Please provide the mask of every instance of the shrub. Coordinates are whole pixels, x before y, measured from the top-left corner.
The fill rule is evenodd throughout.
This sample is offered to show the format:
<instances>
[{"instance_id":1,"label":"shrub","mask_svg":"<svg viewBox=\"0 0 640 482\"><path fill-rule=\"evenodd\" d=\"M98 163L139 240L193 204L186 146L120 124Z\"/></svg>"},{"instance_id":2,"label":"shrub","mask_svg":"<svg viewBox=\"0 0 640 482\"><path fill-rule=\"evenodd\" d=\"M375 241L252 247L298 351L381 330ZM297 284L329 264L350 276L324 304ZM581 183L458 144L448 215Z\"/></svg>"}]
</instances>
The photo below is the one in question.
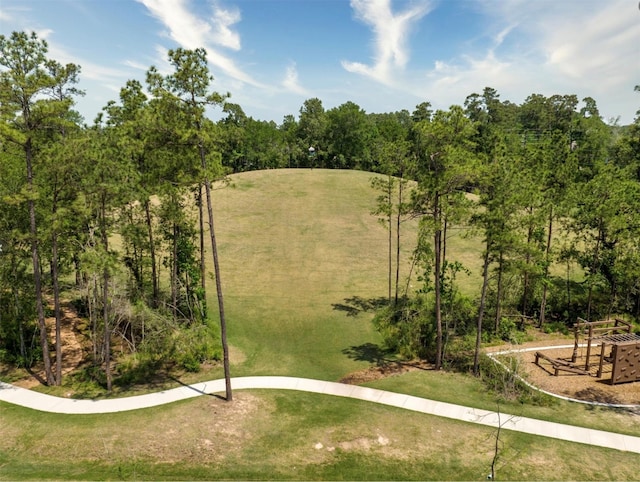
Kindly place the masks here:
<instances>
[{"instance_id":1,"label":"shrub","mask_svg":"<svg viewBox=\"0 0 640 482\"><path fill-rule=\"evenodd\" d=\"M539 391L532 388L522 381L520 373L520 361L515 357L506 357L500 360L502 364L496 362L486 355L482 355L480 359L480 377L482 381L500 400L507 401L518 401L521 403L529 403L542 406L549 406L556 402L554 398Z\"/></svg>"},{"instance_id":2,"label":"shrub","mask_svg":"<svg viewBox=\"0 0 640 482\"><path fill-rule=\"evenodd\" d=\"M428 304L424 301L424 297L419 296L413 299L402 299L397 304L388 306L378 312L373 321L375 327L381 335L387 348L406 358L427 358L432 354L435 336L435 331L431 315L432 311Z\"/></svg>"},{"instance_id":3,"label":"shrub","mask_svg":"<svg viewBox=\"0 0 640 482\"><path fill-rule=\"evenodd\" d=\"M500 339L504 341L508 342L512 344L522 344L526 339L526 333L518 329L518 326L514 318L502 317L499 325L497 334Z\"/></svg>"},{"instance_id":4,"label":"shrub","mask_svg":"<svg viewBox=\"0 0 640 482\"><path fill-rule=\"evenodd\" d=\"M199 371L202 363L209 360L219 360L221 356L219 345L208 326L204 325L193 325L187 328L183 328L175 332L172 357L175 362L188 371L195 372Z\"/></svg>"}]
</instances>

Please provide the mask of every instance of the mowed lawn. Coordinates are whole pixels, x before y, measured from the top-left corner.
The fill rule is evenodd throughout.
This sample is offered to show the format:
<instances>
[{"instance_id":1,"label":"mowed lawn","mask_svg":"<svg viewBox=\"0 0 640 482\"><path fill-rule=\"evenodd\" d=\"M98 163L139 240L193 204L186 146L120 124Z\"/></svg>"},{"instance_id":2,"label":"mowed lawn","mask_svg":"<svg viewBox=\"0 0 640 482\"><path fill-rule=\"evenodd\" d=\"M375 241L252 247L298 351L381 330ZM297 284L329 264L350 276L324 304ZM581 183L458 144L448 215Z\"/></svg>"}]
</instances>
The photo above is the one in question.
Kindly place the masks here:
<instances>
[{"instance_id":1,"label":"mowed lawn","mask_svg":"<svg viewBox=\"0 0 640 482\"><path fill-rule=\"evenodd\" d=\"M250 172L232 176L230 186L214 191L216 227L220 249L221 274L228 318L229 340L235 349L234 375L250 374L254 375L271 374L303 376L334 380L367 364L348 358L344 352L352 347L380 341L370 322L373 312L362 306L387 295L387 231L371 213L375 206L377 193L370 187L371 173L352 171L293 169ZM415 245L416 224L406 226L403 244L405 249L402 270L407 275L409 267L408 254ZM209 294L212 311L216 308L214 293Z\"/></svg>"}]
</instances>

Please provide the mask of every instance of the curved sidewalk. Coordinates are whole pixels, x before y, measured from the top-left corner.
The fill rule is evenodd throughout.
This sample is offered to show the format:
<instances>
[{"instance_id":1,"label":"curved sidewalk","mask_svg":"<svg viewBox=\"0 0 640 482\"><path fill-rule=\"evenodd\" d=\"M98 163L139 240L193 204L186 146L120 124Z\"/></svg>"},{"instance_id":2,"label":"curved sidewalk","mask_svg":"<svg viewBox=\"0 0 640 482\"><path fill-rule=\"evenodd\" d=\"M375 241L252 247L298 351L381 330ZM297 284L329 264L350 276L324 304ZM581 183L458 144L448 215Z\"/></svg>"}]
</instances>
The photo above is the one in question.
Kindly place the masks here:
<instances>
[{"instance_id":1,"label":"curved sidewalk","mask_svg":"<svg viewBox=\"0 0 640 482\"><path fill-rule=\"evenodd\" d=\"M303 378L263 376L232 378L232 386L234 390L249 389L273 389L302 391L357 399L391 406L442 417L541 436L619 450L640 453L640 437L620 434L562 424L473 408L360 386ZM32 409L47 412L67 414L88 414L111 413L152 407L198 396L225 392L224 378L149 394L124 398L100 400L78 400L61 398L35 392L0 382L0 400Z\"/></svg>"}]
</instances>

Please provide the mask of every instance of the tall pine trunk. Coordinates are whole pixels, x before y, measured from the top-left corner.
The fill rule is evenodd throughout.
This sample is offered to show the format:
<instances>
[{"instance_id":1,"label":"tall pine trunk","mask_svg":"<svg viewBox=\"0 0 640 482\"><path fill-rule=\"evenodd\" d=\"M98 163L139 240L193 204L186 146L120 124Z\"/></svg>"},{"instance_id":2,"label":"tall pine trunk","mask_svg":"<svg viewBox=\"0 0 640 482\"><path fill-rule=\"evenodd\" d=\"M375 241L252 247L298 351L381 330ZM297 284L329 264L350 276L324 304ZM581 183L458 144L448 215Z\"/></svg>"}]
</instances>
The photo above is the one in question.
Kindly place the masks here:
<instances>
[{"instance_id":1,"label":"tall pine trunk","mask_svg":"<svg viewBox=\"0 0 640 482\"><path fill-rule=\"evenodd\" d=\"M400 262L401 246L401 223L403 199L403 181L401 176L399 180L398 193L398 202L396 224L396 262L395 285L395 303L398 304L399 290Z\"/></svg>"},{"instance_id":2,"label":"tall pine trunk","mask_svg":"<svg viewBox=\"0 0 640 482\"><path fill-rule=\"evenodd\" d=\"M146 199L144 205L148 233L151 262L152 292L152 307L157 309L159 302L159 283L156 262L155 244L152 220L150 209L150 203L149 199Z\"/></svg>"},{"instance_id":3,"label":"tall pine trunk","mask_svg":"<svg viewBox=\"0 0 640 482\"><path fill-rule=\"evenodd\" d=\"M212 207L211 184L207 176L204 183L207 201L207 209L211 246L214 265L214 273L219 311L221 334L221 342L223 350L223 363L225 380L226 396L226 400L230 402L233 398L231 383L230 369L229 350L227 339L227 333L225 312L218 253L217 244L215 233L213 209ZM204 146L199 143L199 153L203 170L206 174L207 167ZM200 128L198 123L198 129Z\"/></svg>"},{"instance_id":4,"label":"tall pine trunk","mask_svg":"<svg viewBox=\"0 0 640 482\"><path fill-rule=\"evenodd\" d=\"M61 318L60 296L60 292L58 276L58 237L54 227L52 235L52 249L51 272L53 288L55 319L55 340L56 364L55 383L59 386L62 382L62 361Z\"/></svg>"},{"instance_id":5,"label":"tall pine trunk","mask_svg":"<svg viewBox=\"0 0 640 482\"><path fill-rule=\"evenodd\" d=\"M107 387L107 391L110 393L112 389L111 358L111 333L109 319L109 281L110 277L109 270L106 266L103 270L103 285L102 289L103 307L104 335L104 353L105 375ZM101 232L104 255L108 256L109 251L107 230L106 211L106 202L105 195L102 195L101 206Z\"/></svg>"},{"instance_id":6,"label":"tall pine trunk","mask_svg":"<svg viewBox=\"0 0 640 482\"><path fill-rule=\"evenodd\" d=\"M543 290L540 308L539 322L539 326L541 329L545 321L545 316L546 306L548 287L549 265L550 259L550 252L552 240L553 214L553 206L550 206L549 212L548 229L547 242L545 250L545 270L544 277Z\"/></svg>"},{"instance_id":7,"label":"tall pine trunk","mask_svg":"<svg viewBox=\"0 0 640 482\"><path fill-rule=\"evenodd\" d=\"M390 174L388 177L388 222L388 293L389 303L391 303L392 297L392 290L393 285L392 278L393 262L392 257L393 250L392 217L392 178Z\"/></svg>"},{"instance_id":8,"label":"tall pine trunk","mask_svg":"<svg viewBox=\"0 0 640 482\"><path fill-rule=\"evenodd\" d=\"M171 283L172 311L173 321L177 322L178 300L178 236L179 234L177 224L173 221L172 234L173 232L172 257L172 262Z\"/></svg>"},{"instance_id":9,"label":"tall pine trunk","mask_svg":"<svg viewBox=\"0 0 640 482\"><path fill-rule=\"evenodd\" d=\"M436 191L434 199L434 207L433 214L435 227L434 240L434 278L435 300L436 341L435 369L439 371L442 367L443 337L441 307L441 266L442 244L442 229L440 226L441 221L440 204L440 195Z\"/></svg>"},{"instance_id":10,"label":"tall pine trunk","mask_svg":"<svg viewBox=\"0 0 640 482\"><path fill-rule=\"evenodd\" d=\"M206 273L205 250L204 217L203 194L203 186L201 182L198 187L198 198L199 220L200 263L200 279L203 296L206 292ZM204 311L201 318L206 319L206 313Z\"/></svg>"},{"instance_id":11,"label":"tall pine trunk","mask_svg":"<svg viewBox=\"0 0 640 482\"><path fill-rule=\"evenodd\" d=\"M495 326L495 333L497 334L499 330L500 326L501 318L501 308L503 288L503 282L504 260L504 252L501 250L499 254L498 265L498 275L497 284L496 303Z\"/></svg>"},{"instance_id":12,"label":"tall pine trunk","mask_svg":"<svg viewBox=\"0 0 640 482\"><path fill-rule=\"evenodd\" d=\"M527 242L526 244L527 248L525 258L525 269L523 279L522 314L526 316L528 313L528 307L531 281L530 277L529 268L531 261L531 255L530 251L533 238L533 225L531 220L529 220L529 224L527 232ZM528 210L530 215L532 216L533 208L529 207Z\"/></svg>"},{"instance_id":13,"label":"tall pine trunk","mask_svg":"<svg viewBox=\"0 0 640 482\"><path fill-rule=\"evenodd\" d=\"M478 376L479 372L479 360L482 332L482 327L486 303L486 295L488 286L489 272L488 268L490 260L489 249L490 251L490 243L487 239L486 245L486 249L483 262L483 281L476 329L476 338L474 356L473 373Z\"/></svg>"},{"instance_id":14,"label":"tall pine trunk","mask_svg":"<svg viewBox=\"0 0 640 482\"><path fill-rule=\"evenodd\" d=\"M54 379L52 371L46 323L43 303L41 271L37 234L37 226L36 222L33 179L33 168L32 164L33 158L31 139L28 139L25 146L28 191L31 195L29 198L28 203L30 226L30 239L33 269L34 283L38 321L45 375L45 380L48 385L54 385Z\"/></svg>"}]
</instances>

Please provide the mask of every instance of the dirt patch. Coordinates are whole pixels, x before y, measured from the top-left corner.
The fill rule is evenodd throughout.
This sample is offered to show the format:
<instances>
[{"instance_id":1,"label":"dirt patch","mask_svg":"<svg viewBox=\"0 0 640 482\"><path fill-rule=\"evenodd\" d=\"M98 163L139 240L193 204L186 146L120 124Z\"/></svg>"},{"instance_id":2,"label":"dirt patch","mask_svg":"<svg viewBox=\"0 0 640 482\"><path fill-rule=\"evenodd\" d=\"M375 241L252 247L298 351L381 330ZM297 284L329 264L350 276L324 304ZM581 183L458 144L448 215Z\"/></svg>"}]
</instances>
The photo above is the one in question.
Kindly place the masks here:
<instances>
[{"instance_id":1,"label":"dirt patch","mask_svg":"<svg viewBox=\"0 0 640 482\"><path fill-rule=\"evenodd\" d=\"M391 376L398 375L411 371L420 370L429 370L433 369L433 365L424 361L417 361L413 362L391 362L376 366L371 367L351 373L339 380L340 383L350 384L355 385L377 380Z\"/></svg>"},{"instance_id":2,"label":"dirt patch","mask_svg":"<svg viewBox=\"0 0 640 482\"><path fill-rule=\"evenodd\" d=\"M590 402L630 405L640 405L640 382L622 383L611 386L611 364L607 363L603 364L603 372L601 378L597 377L599 357L592 354L588 369L589 375L583 375L562 371L556 377L550 361L540 360L540 366L535 363L535 350L530 351L510 354L519 360L519 366L527 381L540 389L562 396ZM548 357L570 362L572 358L573 348L554 348L542 351ZM575 361L576 365L584 369L586 358L586 349L581 348ZM541 344L526 344L525 348L545 347L550 346L550 343ZM571 344L564 340L560 340L553 344ZM595 348L595 353L599 355L599 348ZM516 349L523 347L511 347Z\"/></svg>"},{"instance_id":3,"label":"dirt patch","mask_svg":"<svg viewBox=\"0 0 640 482\"><path fill-rule=\"evenodd\" d=\"M561 371L558 376L554 376L554 370L549 362L541 360L540 366L535 364L535 350L510 354L519 360L519 369L529 383L545 391L561 396L589 402L626 405L640 405L640 382L611 385L609 381L611 376L611 365L604 363L602 377L596 377L599 358L592 353L589 371L590 375L582 375ZM371 367L348 374L338 381L349 384L360 384L416 370L432 370L434 365L421 361L416 362L391 362L378 366ZM491 347L488 351L493 352L541 347L572 345L572 340L544 338L545 339L514 346ZM573 348L553 348L543 351L548 357L571 361ZM584 368L586 356L585 349L580 349L575 364Z\"/></svg>"},{"instance_id":4,"label":"dirt patch","mask_svg":"<svg viewBox=\"0 0 640 482\"><path fill-rule=\"evenodd\" d=\"M85 349L83 343L83 338L79 331L79 327L86 322L78 316L74 307L68 302L61 303L61 342L62 360L61 367L63 377L77 369L83 363L85 356ZM33 375L13 382L14 385L24 388L30 389L40 385L40 381L46 378L44 368L41 363L33 367ZM55 340L55 317L47 317L45 321L49 335L49 340ZM55 374L55 349L52 353L52 369Z\"/></svg>"}]
</instances>

